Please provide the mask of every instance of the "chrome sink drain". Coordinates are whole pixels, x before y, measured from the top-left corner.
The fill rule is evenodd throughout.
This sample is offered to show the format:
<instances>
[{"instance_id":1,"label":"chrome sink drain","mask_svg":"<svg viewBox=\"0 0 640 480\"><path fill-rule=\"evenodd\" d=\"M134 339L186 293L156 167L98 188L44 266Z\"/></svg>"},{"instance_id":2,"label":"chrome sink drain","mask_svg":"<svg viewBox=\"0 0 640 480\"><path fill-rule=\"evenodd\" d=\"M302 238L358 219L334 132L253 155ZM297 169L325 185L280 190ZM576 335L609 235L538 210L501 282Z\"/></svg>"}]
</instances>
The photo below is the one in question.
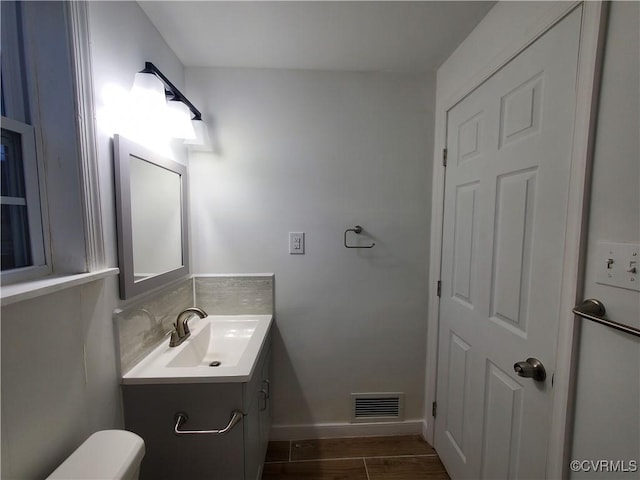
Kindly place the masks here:
<instances>
[{"instance_id":1,"label":"chrome sink drain","mask_svg":"<svg viewBox=\"0 0 640 480\"><path fill-rule=\"evenodd\" d=\"M219 361L211 361L213 362L209 363L209 366L214 367L220 366L221 364L221 362Z\"/></svg>"}]
</instances>

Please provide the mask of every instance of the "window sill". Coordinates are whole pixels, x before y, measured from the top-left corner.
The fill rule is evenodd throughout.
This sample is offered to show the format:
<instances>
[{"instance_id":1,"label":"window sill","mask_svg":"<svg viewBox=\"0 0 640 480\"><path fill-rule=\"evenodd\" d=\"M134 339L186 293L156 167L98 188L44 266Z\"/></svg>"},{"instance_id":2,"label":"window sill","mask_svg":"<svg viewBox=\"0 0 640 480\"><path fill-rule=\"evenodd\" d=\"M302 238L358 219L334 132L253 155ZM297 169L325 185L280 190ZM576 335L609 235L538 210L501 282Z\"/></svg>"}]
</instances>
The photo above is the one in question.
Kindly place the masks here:
<instances>
[{"instance_id":1,"label":"window sill","mask_svg":"<svg viewBox=\"0 0 640 480\"><path fill-rule=\"evenodd\" d=\"M69 288L81 285L119 274L119 268L108 268L92 272L77 274L47 276L39 279L2 286L0 293L1 300L0 304L4 306L45 295Z\"/></svg>"}]
</instances>

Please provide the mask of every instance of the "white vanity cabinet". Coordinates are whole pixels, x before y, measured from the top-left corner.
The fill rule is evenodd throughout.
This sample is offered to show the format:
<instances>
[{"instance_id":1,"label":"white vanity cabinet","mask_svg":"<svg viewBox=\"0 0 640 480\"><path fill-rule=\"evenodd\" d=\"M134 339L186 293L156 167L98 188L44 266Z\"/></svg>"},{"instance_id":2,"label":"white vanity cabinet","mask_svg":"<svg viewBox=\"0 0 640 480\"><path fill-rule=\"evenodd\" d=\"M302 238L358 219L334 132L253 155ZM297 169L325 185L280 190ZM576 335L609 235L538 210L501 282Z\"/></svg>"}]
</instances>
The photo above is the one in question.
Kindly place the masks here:
<instances>
[{"instance_id":1,"label":"white vanity cabinet","mask_svg":"<svg viewBox=\"0 0 640 480\"><path fill-rule=\"evenodd\" d=\"M174 479L179 480L260 480L265 457L271 420L270 370L271 342L269 333L262 346L251 377L245 382L215 382L123 384L123 399L126 429L135 432L145 440L146 449L140 476L142 480ZM223 429L229 422L235 409L243 413L242 420L224 434L175 434L176 414L183 411L189 419L180 426L180 430L202 430Z\"/></svg>"}]
</instances>

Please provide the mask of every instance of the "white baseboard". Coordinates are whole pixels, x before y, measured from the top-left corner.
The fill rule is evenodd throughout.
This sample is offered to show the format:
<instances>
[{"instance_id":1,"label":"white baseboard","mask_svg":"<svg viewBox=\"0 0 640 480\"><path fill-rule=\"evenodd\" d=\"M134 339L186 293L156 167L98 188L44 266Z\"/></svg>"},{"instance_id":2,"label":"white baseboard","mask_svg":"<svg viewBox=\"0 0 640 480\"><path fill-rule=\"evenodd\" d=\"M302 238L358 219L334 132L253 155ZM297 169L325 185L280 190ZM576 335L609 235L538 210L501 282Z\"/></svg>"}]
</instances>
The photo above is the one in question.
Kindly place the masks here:
<instances>
[{"instance_id":1,"label":"white baseboard","mask_svg":"<svg viewBox=\"0 0 640 480\"><path fill-rule=\"evenodd\" d=\"M421 433L423 438L427 441L432 445L434 444L430 441L429 440L429 434L428 425L426 419L424 419L423 421L422 419L421 426L422 431Z\"/></svg>"},{"instance_id":2,"label":"white baseboard","mask_svg":"<svg viewBox=\"0 0 640 480\"><path fill-rule=\"evenodd\" d=\"M317 424L295 425L272 425L270 432L269 439L273 441L313 439L324 438L334 438L368 436L416 435L423 435L424 426L422 419L399 422L369 423L337 423Z\"/></svg>"}]
</instances>

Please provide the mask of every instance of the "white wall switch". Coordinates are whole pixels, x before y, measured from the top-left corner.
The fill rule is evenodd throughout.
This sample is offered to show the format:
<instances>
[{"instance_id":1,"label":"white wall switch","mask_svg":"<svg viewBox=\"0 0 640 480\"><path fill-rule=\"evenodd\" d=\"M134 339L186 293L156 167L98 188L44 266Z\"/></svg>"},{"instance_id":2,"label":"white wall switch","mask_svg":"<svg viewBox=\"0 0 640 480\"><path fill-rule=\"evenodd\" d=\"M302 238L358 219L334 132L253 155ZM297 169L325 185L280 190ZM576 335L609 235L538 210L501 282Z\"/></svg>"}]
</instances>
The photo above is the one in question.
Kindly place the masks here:
<instances>
[{"instance_id":1,"label":"white wall switch","mask_svg":"<svg viewBox=\"0 0 640 480\"><path fill-rule=\"evenodd\" d=\"M636 244L614 243L602 242L598 244L597 256L596 283L638 291L640 291L640 245Z\"/></svg>"},{"instance_id":2,"label":"white wall switch","mask_svg":"<svg viewBox=\"0 0 640 480\"><path fill-rule=\"evenodd\" d=\"M304 232L289 232L289 254L305 254L304 237Z\"/></svg>"}]
</instances>

